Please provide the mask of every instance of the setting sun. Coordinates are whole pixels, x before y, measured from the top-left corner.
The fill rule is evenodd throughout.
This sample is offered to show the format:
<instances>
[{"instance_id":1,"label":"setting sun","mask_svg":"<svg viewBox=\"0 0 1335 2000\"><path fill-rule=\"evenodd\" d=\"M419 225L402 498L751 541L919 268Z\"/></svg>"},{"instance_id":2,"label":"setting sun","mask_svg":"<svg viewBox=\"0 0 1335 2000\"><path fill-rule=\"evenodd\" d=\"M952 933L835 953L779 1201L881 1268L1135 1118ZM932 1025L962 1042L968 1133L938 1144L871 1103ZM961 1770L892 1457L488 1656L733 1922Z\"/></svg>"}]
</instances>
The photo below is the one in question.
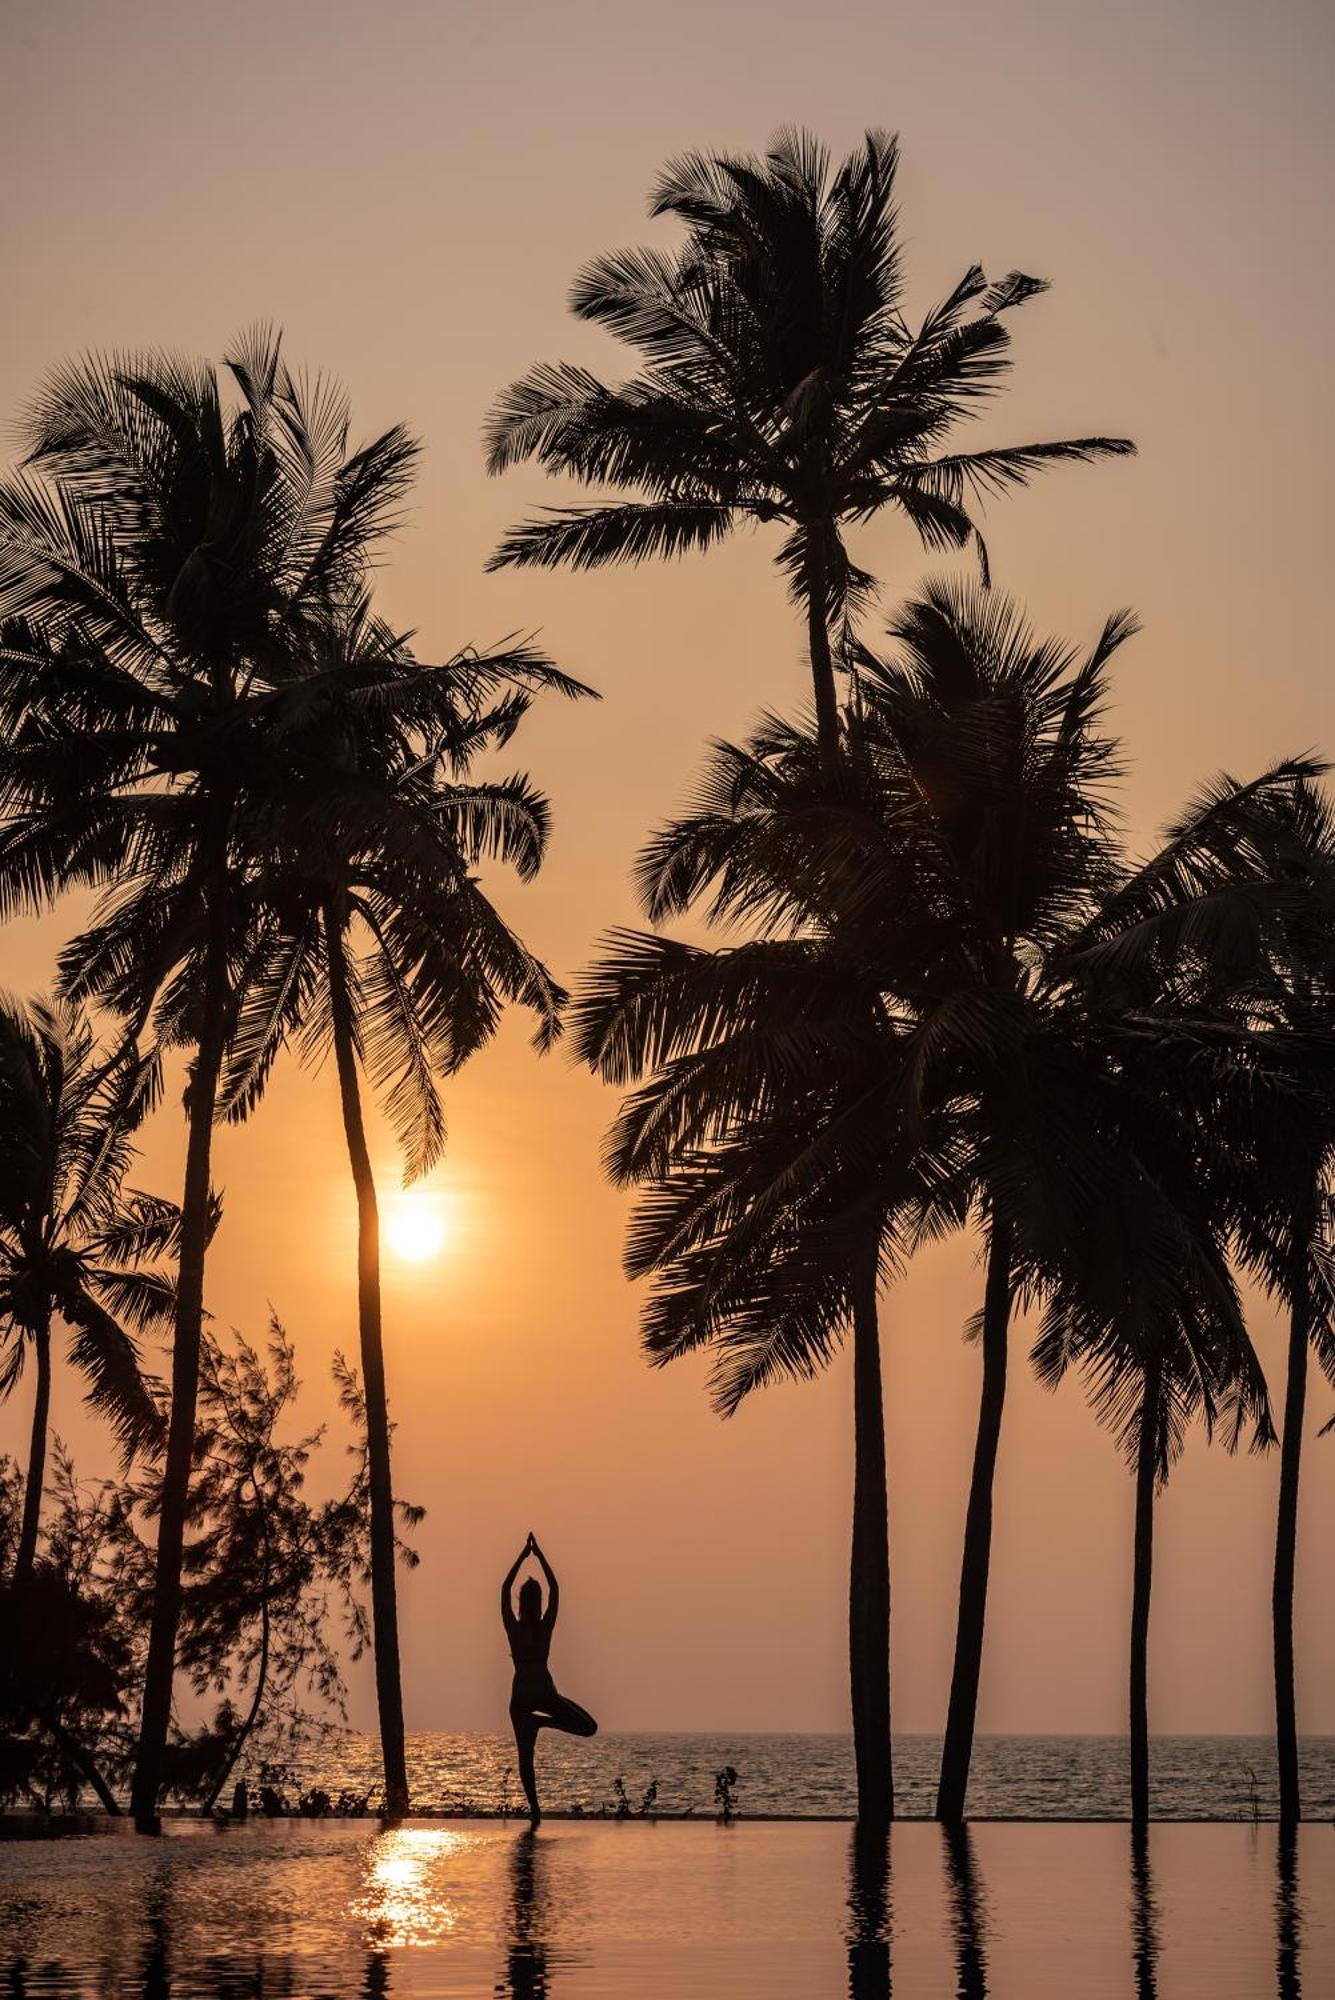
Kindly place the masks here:
<instances>
[{"instance_id":1,"label":"setting sun","mask_svg":"<svg viewBox=\"0 0 1335 2000\"><path fill-rule=\"evenodd\" d=\"M395 1255L407 1262L424 1262L438 1254L445 1244L447 1232L443 1197L437 1192L418 1190L399 1194L390 1208L386 1225L387 1240Z\"/></svg>"}]
</instances>

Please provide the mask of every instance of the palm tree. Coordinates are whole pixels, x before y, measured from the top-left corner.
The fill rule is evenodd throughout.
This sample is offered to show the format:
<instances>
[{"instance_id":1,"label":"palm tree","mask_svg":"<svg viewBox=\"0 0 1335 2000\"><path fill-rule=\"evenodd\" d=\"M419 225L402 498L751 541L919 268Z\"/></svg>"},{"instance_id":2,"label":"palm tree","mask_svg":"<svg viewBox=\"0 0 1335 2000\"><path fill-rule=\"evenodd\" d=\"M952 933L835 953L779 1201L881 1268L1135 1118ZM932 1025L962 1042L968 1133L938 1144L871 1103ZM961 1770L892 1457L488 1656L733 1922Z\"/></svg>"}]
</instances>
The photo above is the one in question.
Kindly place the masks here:
<instances>
[{"instance_id":1,"label":"palm tree","mask_svg":"<svg viewBox=\"0 0 1335 2000\"><path fill-rule=\"evenodd\" d=\"M845 530L891 506L909 519L928 548L960 547L977 536L972 504L1020 485L1047 463L1130 453L1128 440L1094 437L967 452L943 452L949 434L1000 386L1010 366L1006 316L1046 287L1019 271L991 284L975 265L914 331L902 311L903 263L894 198L897 140L875 131L834 172L825 149L803 132L781 132L762 159L691 153L669 163L651 197L650 214L675 216L687 231L678 251L631 250L596 259L574 281L571 310L637 349L643 372L617 388L572 364L539 365L499 397L486 429L491 472L534 457L549 471L643 497L552 509L508 534L491 564L589 567L709 547L742 523L779 523L785 531L777 560L805 614L819 738L827 767L838 752L836 653L830 637L869 595L874 580L850 560Z\"/></svg>"},{"instance_id":2,"label":"palm tree","mask_svg":"<svg viewBox=\"0 0 1335 2000\"><path fill-rule=\"evenodd\" d=\"M779 1377L815 1375L849 1332L853 1346L854 1488L849 1584L849 1657L859 1825L871 1831L893 1817L889 1663L890 1587L878 1287L900 1263L908 1217L929 1195L911 1179L919 1158L892 1117L870 1142L861 1112L876 1043L875 996L832 936L757 940L715 953L656 937L628 935L588 977L573 1012L577 1052L608 1081L624 1084L649 1072L650 1081L628 1099L605 1153L614 1179L647 1188L632 1220L626 1268L652 1281L642 1320L645 1351L655 1366L703 1347L712 1354L714 1406L729 1416L752 1391Z\"/></svg>"},{"instance_id":3,"label":"palm tree","mask_svg":"<svg viewBox=\"0 0 1335 2000\"><path fill-rule=\"evenodd\" d=\"M146 1264L175 1247L179 1219L174 1206L123 1186L133 1157L129 1134L141 1108L124 1075L109 1079L86 1021L70 1006L35 1002L26 1008L0 998L0 1124L6 1137L0 1163L0 1398L13 1391L30 1352L36 1370L31 1439L11 1585L21 1591L31 1573L36 1551L45 1472L52 1373L52 1323L60 1318L70 1331L70 1360L88 1382L87 1401L110 1420L127 1460L161 1440L162 1418L141 1370L135 1334L170 1324L173 1298L171 1284Z\"/></svg>"},{"instance_id":4,"label":"palm tree","mask_svg":"<svg viewBox=\"0 0 1335 2000\"><path fill-rule=\"evenodd\" d=\"M1197 1146L1182 1143L1181 1121L1173 1103L1155 1106L1138 1145L1128 1142L1128 1170L1113 1200L1090 1215L1086 1236L1074 1249L1079 1279L1054 1285L1032 1355L1040 1379L1054 1387L1074 1361L1085 1373L1095 1411L1112 1430L1135 1476L1135 1512L1129 1684L1130 1789L1132 1826L1144 1829L1149 1819L1148 1646L1152 1580L1154 1504L1194 1420L1202 1420L1209 1435L1222 1416L1230 1450L1250 1420L1256 1446L1273 1442L1264 1374L1246 1333L1227 1259L1228 1218L1195 1198L1210 1178ZM1129 1093L1140 1099L1147 1080L1141 1074Z\"/></svg>"},{"instance_id":5,"label":"palm tree","mask_svg":"<svg viewBox=\"0 0 1335 2000\"><path fill-rule=\"evenodd\" d=\"M651 1079L629 1102L609 1157L613 1172L651 1189L631 1244L631 1268L663 1273L663 1292L646 1310L646 1344L663 1357L704 1342L720 1355L723 1404L776 1371L811 1372L852 1313L851 1278L926 1232L980 1219L988 1241L983 1322L984 1382L961 1585L961 1614L943 1785L942 1816L961 1815L981 1654L994 1468L1004 1397L1009 1306L1026 1259L1052 1258L1079 1229L1083 1204L1123 1169L1088 1112L1102 1079L1081 1025L1044 969L1059 943L1095 906L1115 871L1103 788L1112 770L1112 747L1095 729L1107 661L1132 627L1115 618L1089 657L1034 640L1013 608L984 591L934 587L895 623L898 658L888 666L864 654L834 773L806 732L768 723L744 749L720 748L695 811L652 843L640 867L647 913L656 920L705 901L711 921L762 925L768 936L716 954L636 936L618 938L580 1003L580 1049L611 1082ZM831 1258L830 1220L842 1216L846 1238ZM760 1141L762 1174L753 1176L750 1147ZM784 1304L796 1268L797 1310Z\"/></svg>"},{"instance_id":6,"label":"palm tree","mask_svg":"<svg viewBox=\"0 0 1335 2000\"><path fill-rule=\"evenodd\" d=\"M300 381L283 366L278 337L262 329L242 342L224 368L158 355L88 360L53 374L26 419L27 468L0 484L0 618L7 620L0 700L1 913L44 905L75 884L101 892L93 921L62 957L62 985L72 997L97 997L121 1017L129 1041L151 1026L159 1045L189 1051L188 1133L173 1341L172 1382L153 1609L132 1800L137 1825L152 1829L171 1706L183 1539L194 1438L210 1195L211 1136L226 1045L254 968L255 917L233 870L233 851L251 803L251 773L272 693L305 671L310 642L332 606L360 595L376 540L393 524L417 450L400 428L350 452L347 403L325 383Z\"/></svg>"},{"instance_id":7,"label":"palm tree","mask_svg":"<svg viewBox=\"0 0 1335 2000\"><path fill-rule=\"evenodd\" d=\"M1299 1489L1309 1347L1329 1379L1335 1382L1335 1277L1331 1264L1329 1176L1335 1153L1335 1107L1330 1082L1335 1055L1331 939L1335 932L1335 819L1318 783L1323 766L1298 758L1246 786L1225 778L1192 803L1157 855L1122 886L1083 952L1091 967L1135 988L1142 1005L1171 980L1197 1010L1212 1014L1212 1127L1230 1140L1213 1148L1210 1172L1243 1262L1288 1309L1289 1325L1272 1604L1280 1820L1290 1827L1302 1816L1294 1672L1293 1613ZM1188 1080L1180 1071L1168 1084L1183 1102L1200 1089L1200 1060Z\"/></svg>"},{"instance_id":8,"label":"palm tree","mask_svg":"<svg viewBox=\"0 0 1335 2000\"><path fill-rule=\"evenodd\" d=\"M238 1017L222 1093L224 1110L244 1116L285 1038L300 1034L303 1054L318 1062L332 1045L358 1212L358 1311L367 1421L373 1638L387 1810L401 1815L409 1800L399 1668L395 1568L395 1518L381 1317L377 1194L361 1104L362 1069L382 1095L405 1156L407 1181L431 1169L446 1138L438 1083L492 1037L505 1000L520 1000L536 1012L540 1047L556 1036L563 993L497 915L473 872L485 859L506 859L527 880L541 864L549 824L546 802L522 777L488 784L468 775L478 753L509 738L538 688L585 693L529 647L463 654L439 667L419 664L400 640L358 604L324 634L309 677L274 696L263 746L273 770L256 781L268 808L253 818L251 870L264 911L255 977Z\"/></svg>"},{"instance_id":9,"label":"palm tree","mask_svg":"<svg viewBox=\"0 0 1335 2000\"><path fill-rule=\"evenodd\" d=\"M1335 1029L1335 821L1328 799L1309 783L1298 788L1289 806L1266 814L1257 829L1261 863L1285 887L1299 889L1297 904L1285 896L1269 929L1266 978L1251 999L1283 1048L1297 1054L1304 1087L1270 1120L1255 1156L1256 1174L1237 1211L1247 1258L1288 1310L1289 1324L1272 1592L1272 1635L1280 1821L1283 1828L1293 1828L1302 1818L1294 1651L1294 1604L1302 1446L1310 1349L1330 1381L1335 1382L1335 1295L1330 1177L1335 1160L1335 1098L1332 1094L1331 1034Z\"/></svg>"}]
</instances>

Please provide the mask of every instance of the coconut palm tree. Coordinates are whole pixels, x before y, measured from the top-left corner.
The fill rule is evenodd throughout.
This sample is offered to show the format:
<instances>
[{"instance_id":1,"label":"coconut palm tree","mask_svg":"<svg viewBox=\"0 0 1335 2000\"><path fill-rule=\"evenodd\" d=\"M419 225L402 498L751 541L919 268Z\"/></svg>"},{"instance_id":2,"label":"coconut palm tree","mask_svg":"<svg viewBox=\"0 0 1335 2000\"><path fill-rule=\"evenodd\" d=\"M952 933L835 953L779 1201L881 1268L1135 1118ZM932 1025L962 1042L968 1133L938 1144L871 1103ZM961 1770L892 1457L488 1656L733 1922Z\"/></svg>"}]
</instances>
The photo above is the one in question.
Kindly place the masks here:
<instances>
[{"instance_id":1,"label":"coconut palm tree","mask_svg":"<svg viewBox=\"0 0 1335 2000\"><path fill-rule=\"evenodd\" d=\"M713 1402L728 1416L756 1389L781 1376L814 1376L849 1333L853 1347L854 1489L849 1584L849 1658L859 1824L870 1830L893 1816L889 1662L890 1584L878 1284L898 1267L910 1217L931 1195L913 1176L933 1155L905 1143L901 1119L870 1133L861 1110L877 1051L876 999L857 964L828 937L756 940L714 953L658 937L627 935L587 978L573 1012L577 1052L611 1082L650 1079L628 1099L605 1152L614 1179L646 1189L632 1219L627 1258L629 1274L652 1280L642 1319L644 1349L655 1366L703 1347L713 1356Z\"/></svg>"},{"instance_id":2,"label":"coconut palm tree","mask_svg":"<svg viewBox=\"0 0 1335 2000\"><path fill-rule=\"evenodd\" d=\"M1174 1063L1176 1092L1155 1102L1143 1062L1120 1078L1119 1101L1127 1167L1111 1199L1098 1205L1049 1294L1032 1357L1040 1380L1054 1387L1073 1362L1084 1372L1096 1414L1112 1431L1135 1476L1135 1508L1129 1687L1131 1823L1142 1829L1149 1820L1148 1646L1152 1580L1154 1504L1195 1420L1211 1435L1221 1420L1225 1442L1233 1449L1248 1422L1259 1447L1273 1442L1265 1377L1247 1335L1227 1258L1229 1226L1225 1207L1211 1198L1211 1121L1191 1116L1190 1064ZM1179 1046L1187 1038L1182 1025L1165 1019L1162 1030ZM1148 1036L1140 1034L1137 1054L1145 1055Z\"/></svg>"},{"instance_id":3,"label":"coconut palm tree","mask_svg":"<svg viewBox=\"0 0 1335 2000\"><path fill-rule=\"evenodd\" d=\"M303 1055L319 1062L332 1046L358 1210L358 1313L367 1423L373 1632L387 1808L402 1814L409 1799L400 1686L395 1576L395 1520L381 1315L377 1193L362 1109L362 1070L382 1097L403 1149L409 1181L428 1171L442 1151L446 1132L438 1085L492 1036L506 1000L519 1000L536 1012L540 1047L558 1033L562 991L504 923L475 879L480 862L504 858L527 880L541 864L549 825L546 801L522 778L482 783L469 775L476 756L512 735L536 689L585 693L530 647L513 647L427 667L361 603L346 609L323 635L308 678L275 694L259 755L272 765L254 781L267 804L246 829L253 847L245 871L262 908L255 976L238 1014L220 1099L226 1112L244 1116L284 1041L297 1035Z\"/></svg>"},{"instance_id":4,"label":"coconut palm tree","mask_svg":"<svg viewBox=\"0 0 1335 2000\"><path fill-rule=\"evenodd\" d=\"M37 1545L48 1441L53 1322L63 1321L70 1334L69 1359L87 1381L87 1402L110 1421L128 1463L136 1452L160 1442L163 1421L141 1368L135 1335L170 1324L174 1297L169 1281L149 1265L176 1245L179 1217L173 1205L124 1186L134 1156L129 1136L142 1107L142 1077L108 1076L86 1020L68 1005L0 1000L0 1125L6 1138L0 1160L0 1398L14 1390L30 1355L36 1372L31 1438L11 1584L20 1591L31 1573Z\"/></svg>"},{"instance_id":5,"label":"coconut palm tree","mask_svg":"<svg viewBox=\"0 0 1335 2000\"><path fill-rule=\"evenodd\" d=\"M1161 852L1127 878L1080 954L1099 979L1111 974L1145 1006L1170 982L1181 1001L1212 1017L1208 1061L1165 1081L1181 1103L1198 1094L1203 1074L1211 1080L1210 1127L1229 1141L1211 1148L1210 1173L1243 1263L1288 1310L1289 1324L1272 1603L1280 1819L1291 1827L1301 1816L1294 1667L1293 1616L1299 1489L1309 1348L1329 1379L1335 1382L1335 1303L1329 1179L1335 1152L1335 1010L1331 939L1335 932L1335 827L1317 760L1299 758L1247 786L1226 778L1202 794L1172 828Z\"/></svg>"},{"instance_id":6,"label":"coconut palm tree","mask_svg":"<svg viewBox=\"0 0 1335 2000\"><path fill-rule=\"evenodd\" d=\"M819 736L827 766L838 750L836 669L848 641L831 642L874 585L846 549L846 529L894 507L933 549L961 546L976 536L973 503L1023 484L1047 463L1128 454L1128 440L1091 437L964 452L944 450L951 433L1000 387L1010 367L1007 316L1046 287L1017 271L992 284L975 265L915 329L903 313L903 260L894 195L898 141L875 131L837 168L809 134L780 132L763 158L690 153L667 164L649 206L686 226L677 251L631 250L593 260L574 281L571 310L637 350L642 372L618 387L573 364L538 365L499 397L487 425L488 465L494 473L532 457L550 471L638 497L550 510L509 533L491 564L593 566L707 548L744 523L779 523L785 534L776 557L805 616Z\"/></svg>"},{"instance_id":7,"label":"coconut palm tree","mask_svg":"<svg viewBox=\"0 0 1335 2000\"><path fill-rule=\"evenodd\" d=\"M312 636L333 606L361 593L376 542L395 521L417 448L400 428L351 451L346 401L325 383L299 380L283 365L278 337L262 329L241 342L222 368L161 355L95 358L54 373L26 417L27 466L0 484L0 618L7 620L0 692L0 812L0 913L44 905L75 884L100 892L93 920L62 958L64 990L111 1006L132 1042L150 1026L159 1045L188 1051L187 1148L173 1342L171 1409L159 1527L156 1585L132 1800L137 1824L152 1829L171 1705L183 1538L194 1437L210 1194L211 1135L225 1050L257 950L254 907L239 892L232 853L251 802L251 772L272 692L303 673Z\"/></svg>"},{"instance_id":8,"label":"coconut palm tree","mask_svg":"<svg viewBox=\"0 0 1335 2000\"><path fill-rule=\"evenodd\" d=\"M1331 1200L1331 1174L1335 1161L1335 1046L1335 819L1326 796L1308 782L1254 821L1259 864L1286 890L1267 929L1266 976L1252 987L1249 1005L1296 1067L1300 1084L1269 1117L1253 1155L1254 1173L1236 1208L1245 1257L1288 1311L1289 1322L1272 1590L1272 1637L1280 1822L1291 1829L1302 1817L1294 1649L1294 1604L1302 1448L1310 1351L1330 1382L1335 1382L1335 1221Z\"/></svg>"}]
</instances>

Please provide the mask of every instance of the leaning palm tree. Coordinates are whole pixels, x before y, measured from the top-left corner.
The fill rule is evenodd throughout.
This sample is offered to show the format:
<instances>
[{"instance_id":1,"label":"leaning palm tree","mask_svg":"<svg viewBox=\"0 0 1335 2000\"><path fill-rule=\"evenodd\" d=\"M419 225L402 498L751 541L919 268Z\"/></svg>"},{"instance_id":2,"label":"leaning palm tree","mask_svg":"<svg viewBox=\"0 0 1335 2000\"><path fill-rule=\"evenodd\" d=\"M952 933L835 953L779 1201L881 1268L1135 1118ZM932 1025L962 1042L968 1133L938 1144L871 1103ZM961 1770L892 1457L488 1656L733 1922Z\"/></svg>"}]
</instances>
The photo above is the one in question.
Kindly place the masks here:
<instances>
[{"instance_id":1,"label":"leaning palm tree","mask_svg":"<svg viewBox=\"0 0 1335 2000\"><path fill-rule=\"evenodd\" d=\"M94 358L53 374L26 418L27 465L0 485L0 619L6 620L0 681L0 913L45 905L76 884L100 892L93 919L61 960L65 991L104 1002L121 1018L128 1043L151 1029L159 1046L188 1052L187 1145L157 1572L132 1799L137 1825L153 1829L171 1705L184 1531L194 1436L210 1202L211 1137L226 1046L254 967L255 911L240 891L232 853L252 800L252 772L272 693L304 672L311 638L333 605L361 591L376 542L394 522L417 448L400 428L350 451L347 403L324 383L299 381L283 366L278 338L262 329L242 342L223 368L161 355Z\"/></svg>"},{"instance_id":2,"label":"leaning palm tree","mask_svg":"<svg viewBox=\"0 0 1335 2000\"><path fill-rule=\"evenodd\" d=\"M130 1134L142 1105L136 1102L142 1079L107 1072L86 1020L70 1006L35 1002L26 1008L0 998L0 1125L5 1137L0 1162L0 1398L12 1392L30 1354L36 1374L30 1445L11 1585L24 1586L35 1559L45 1473L51 1388L53 1321L63 1321L70 1334L70 1360L87 1381L88 1403L109 1420L127 1460L160 1440L163 1422L142 1371L135 1335L171 1324L172 1285L151 1263L175 1248L179 1217L173 1205L124 1186L133 1157Z\"/></svg>"},{"instance_id":3,"label":"leaning palm tree","mask_svg":"<svg viewBox=\"0 0 1335 2000\"><path fill-rule=\"evenodd\" d=\"M651 197L651 214L674 216L687 231L677 251L630 250L594 260L574 281L572 311L638 350L643 372L616 388L573 364L539 365L499 397L486 429L491 471L534 457L549 471L639 497L550 510L509 533L491 563L587 567L709 547L742 523L779 523L785 532L777 559L805 613L819 737L827 767L838 751L836 669L847 643L831 641L874 584L847 551L846 528L894 507L933 549L962 546L977 535L972 504L1022 484L1046 463L1129 453L1126 439L1090 437L957 453L942 449L953 431L998 389L1010 367L1007 316L1046 287L1017 271L992 284L975 265L915 329L903 313L903 262L894 197L897 140L875 131L836 169L812 136L784 131L763 158L692 153L669 163Z\"/></svg>"},{"instance_id":4,"label":"leaning palm tree","mask_svg":"<svg viewBox=\"0 0 1335 2000\"><path fill-rule=\"evenodd\" d=\"M541 865L548 825L546 801L521 778L483 783L469 774L477 755L511 736L537 688L586 693L528 646L464 655L434 668L417 662L402 641L360 604L344 608L322 636L307 679L275 694L259 756L273 767L256 781L267 803L247 828L253 848L246 870L259 906L255 979L238 1014L222 1091L223 1109L240 1117L253 1105L279 1047L295 1035L306 1058L320 1061L332 1047L358 1211L358 1311L367 1425L372 1621L387 1809L402 1814L409 1801L399 1669L395 1568L396 1536L382 1324L377 1193L362 1107L363 1070L384 1100L412 1181L436 1163L446 1135L438 1084L492 1037L505 1001L518 1000L536 1012L540 1047L557 1034L563 993L500 918L475 877L480 862L504 858L526 879Z\"/></svg>"}]
</instances>

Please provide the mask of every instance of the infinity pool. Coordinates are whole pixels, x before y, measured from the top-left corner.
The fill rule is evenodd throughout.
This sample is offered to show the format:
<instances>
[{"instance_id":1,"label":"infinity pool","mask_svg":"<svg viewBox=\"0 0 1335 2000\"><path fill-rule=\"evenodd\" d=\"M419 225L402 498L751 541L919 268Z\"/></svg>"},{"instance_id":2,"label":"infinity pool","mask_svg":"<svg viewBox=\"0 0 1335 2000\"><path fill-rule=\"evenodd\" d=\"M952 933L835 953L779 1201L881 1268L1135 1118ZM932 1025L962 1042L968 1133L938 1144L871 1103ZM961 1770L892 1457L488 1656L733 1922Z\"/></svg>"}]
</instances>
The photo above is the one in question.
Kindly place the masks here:
<instances>
[{"instance_id":1,"label":"infinity pool","mask_svg":"<svg viewBox=\"0 0 1335 2000\"><path fill-rule=\"evenodd\" d=\"M381 1829L374 1823L264 1823L218 1829L181 1821L156 1843L121 1833L0 1845L0 1992L8 1996L142 1996L144 2000L242 2000L242 1996L547 1996L552 2000L854 1995L854 2000L931 2000L931 1996L1144 2000L1324 2000L1335 1993L1335 1827L1311 1824L1285 1849L1272 1826L1159 1825L1139 1857L1125 1825L979 1825L952 1839L932 1824L901 1824L885 1850L860 1852L847 1824L554 1823L533 1837L511 1824L453 1821Z\"/></svg>"}]
</instances>

